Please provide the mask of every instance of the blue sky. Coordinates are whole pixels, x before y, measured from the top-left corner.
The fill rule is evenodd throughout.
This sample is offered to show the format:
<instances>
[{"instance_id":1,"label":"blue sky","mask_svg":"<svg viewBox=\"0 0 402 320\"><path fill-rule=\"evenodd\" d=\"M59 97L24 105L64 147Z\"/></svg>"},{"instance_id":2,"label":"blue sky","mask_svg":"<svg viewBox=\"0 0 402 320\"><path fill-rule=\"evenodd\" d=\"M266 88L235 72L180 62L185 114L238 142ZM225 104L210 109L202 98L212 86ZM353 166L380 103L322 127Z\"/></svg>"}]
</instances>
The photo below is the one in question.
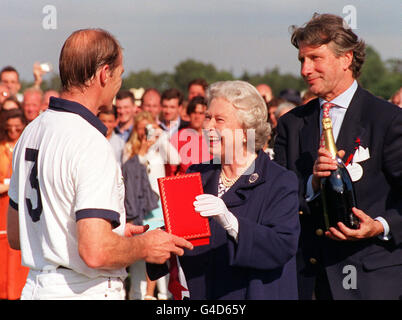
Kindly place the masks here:
<instances>
[{"instance_id":1,"label":"blue sky","mask_svg":"<svg viewBox=\"0 0 402 320\"><path fill-rule=\"evenodd\" d=\"M325 0L284 0L280 1L266 0L204 0L200 1L188 0L116 0L112 1L100 0L45 0L26 1L20 0L1 0L0 21L0 36L2 40L0 55L0 66L11 65L17 67L23 80L32 80L32 66L35 61L49 61L54 64L57 72L59 54L63 42L74 30L89 27L101 27L115 35L124 48L124 63L126 72L150 69L156 72L172 71L175 65L187 58L192 58L206 63L212 63L219 69L229 70L239 75L246 70L252 73L279 67L280 71L298 74L299 68L296 49L291 46L289 28L293 24L300 25L309 20L314 12L328 12L346 17L349 12L343 13L344 6L352 5L356 10L356 33L379 52L384 60L390 58L402 58L402 22L401 15L402 4L400 0L373 1L369 0L341 0L337 1ZM42 23L46 16L42 11L45 5L53 5L57 14L57 26L55 30L47 30L43 28Z\"/></svg>"}]
</instances>

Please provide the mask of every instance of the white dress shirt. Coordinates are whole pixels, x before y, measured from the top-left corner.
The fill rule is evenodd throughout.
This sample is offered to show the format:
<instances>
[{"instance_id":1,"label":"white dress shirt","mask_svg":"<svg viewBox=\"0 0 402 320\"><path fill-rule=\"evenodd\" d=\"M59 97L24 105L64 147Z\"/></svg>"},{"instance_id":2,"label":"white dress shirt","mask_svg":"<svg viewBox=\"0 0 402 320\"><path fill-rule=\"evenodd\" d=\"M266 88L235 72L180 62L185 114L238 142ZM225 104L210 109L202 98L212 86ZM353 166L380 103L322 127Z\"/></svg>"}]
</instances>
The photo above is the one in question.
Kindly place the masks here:
<instances>
[{"instance_id":1,"label":"white dress shirt","mask_svg":"<svg viewBox=\"0 0 402 320\"><path fill-rule=\"evenodd\" d=\"M181 118L179 117L175 120L171 120L168 127L167 123L163 122L160 123L161 128L165 131L168 132L170 137L176 132L177 132L180 126L181 120Z\"/></svg>"}]
</instances>

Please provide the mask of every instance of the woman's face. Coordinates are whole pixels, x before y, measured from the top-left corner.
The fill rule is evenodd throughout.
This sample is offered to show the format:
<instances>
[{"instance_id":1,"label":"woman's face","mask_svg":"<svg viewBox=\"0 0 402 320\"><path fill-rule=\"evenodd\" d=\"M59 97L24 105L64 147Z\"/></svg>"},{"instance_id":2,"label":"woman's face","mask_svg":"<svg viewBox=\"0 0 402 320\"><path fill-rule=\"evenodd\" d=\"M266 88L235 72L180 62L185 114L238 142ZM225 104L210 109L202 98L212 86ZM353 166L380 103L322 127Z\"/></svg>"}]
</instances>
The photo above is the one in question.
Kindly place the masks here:
<instances>
[{"instance_id":1,"label":"woman's face","mask_svg":"<svg viewBox=\"0 0 402 320\"><path fill-rule=\"evenodd\" d=\"M222 164L232 164L239 152L243 153L245 148L243 140L244 138L244 133L242 125L237 117L237 111L231 103L222 98L214 98L211 102L209 108L206 112L204 123L204 127L211 154L215 156L219 156L222 160Z\"/></svg>"},{"instance_id":2,"label":"woman's face","mask_svg":"<svg viewBox=\"0 0 402 320\"><path fill-rule=\"evenodd\" d=\"M24 128L24 126L20 118L11 118L7 120L6 123L5 127L7 134L9 140L14 142L17 141L21 134Z\"/></svg>"},{"instance_id":3,"label":"woman's face","mask_svg":"<svg viewBox=\"0 0 402 320\"><path fill-rule=\"evenodd\" d=\"M144 119L139 121L136 127L136 131L139 139L140 140L144 139L146 136L146 129L145 129L148 124L151 124L155 130L156 129L158 128L157 124L149 121L150 120Z\"/></svg>"},{"instance_id":4,"label":"woman's face","mask_svg":"<svg viewBox=\"0 0 402 320\"><path fill-rule=\"evenodd\" d=\"M136 128L137 133L139 140L142 140L145 136L146 135L145 130L147 124L149 123L148 120L144 119L140 121L139 121Z\"/></svg>"}]
</instances>

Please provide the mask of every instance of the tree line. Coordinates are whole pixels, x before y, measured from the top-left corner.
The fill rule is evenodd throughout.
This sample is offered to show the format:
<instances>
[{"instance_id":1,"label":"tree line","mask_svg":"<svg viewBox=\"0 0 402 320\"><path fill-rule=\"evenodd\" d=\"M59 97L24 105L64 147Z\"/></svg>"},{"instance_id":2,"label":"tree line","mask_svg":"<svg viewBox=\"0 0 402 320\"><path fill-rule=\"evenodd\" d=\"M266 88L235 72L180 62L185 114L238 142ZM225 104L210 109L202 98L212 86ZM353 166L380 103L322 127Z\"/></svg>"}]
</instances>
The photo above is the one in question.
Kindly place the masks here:
<instances>
[{"instance_id":1,"label":"tree line","mask_svg":"<svg viewBox=\"0 0 402 320\"><path fill-rule=\"evenodd\" d=\"M243 80L255 85L262 83L269 84L273 91L274 95L278 95L281 90L288 88L292 88L301 91L307 88L305 83L301 77L290 73L281 73L278 67L267 69L260 73L250 73L246 71L239 77L234 76L232 71L224 70L220 70L210 63L205 63L192 59L188 59L177 64L174 68L174 72L164 72L156 73L149 69L141 70L137 72L130 72L123 78L122 89L139 88L147 88L152 87L162 91L169 88L177 88L186 94L187 90L187 84L192 80L196 78L203 78L209 83L225 80ZM385 61L381 58L380 54L371 46L367 46L366 51L366 57L359 80L360 84L374 94L388 100L402 85L402 59L398 58L389 59ZM42 87L43 90L54 89L59 90L61 86L59 78L57 74L53 74L49 80L43 82ZM23 88L29 87L33 82L22 81Z\"/></svg>"}]
</instances>

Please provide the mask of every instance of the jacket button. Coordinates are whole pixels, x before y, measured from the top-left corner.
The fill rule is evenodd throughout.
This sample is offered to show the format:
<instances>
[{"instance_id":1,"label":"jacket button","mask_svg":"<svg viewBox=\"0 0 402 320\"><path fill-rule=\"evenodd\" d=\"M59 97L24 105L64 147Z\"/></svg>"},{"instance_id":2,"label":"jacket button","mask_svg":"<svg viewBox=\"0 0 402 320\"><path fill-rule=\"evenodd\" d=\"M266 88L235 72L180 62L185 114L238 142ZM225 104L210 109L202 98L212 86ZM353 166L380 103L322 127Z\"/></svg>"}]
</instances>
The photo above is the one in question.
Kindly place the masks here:
<instances>
[{"instance_id":1,"label":"jacket button","mask_svg":"<svg viewBox=\"0 0 402 320\"><path fill-rule=\"evenodd\" d=\"M300 210L299 213L299 215L302 215L303 213L304 212Z\"/></svg>"},{"instance_id":2,"label":"jacket button","mask_svg":"<svg viewBox=\"0 0 402 320\"><path fill-rule=\"evenodd\" d=\"M318 236L322 236L324 233L322 229L317 229L315 232L316 235Z\"/></svg>"},{"instance_id":3,"label":"jacket button","mask_svg":"<svg viewBox=\"0 0 402 320\"><path fill-rule=\"evenodd\" d=\"M315 258L311 258L310 257L309 262L314 265L315 264L317 264L317 260Z\"/></svg>"}]
</instances>

